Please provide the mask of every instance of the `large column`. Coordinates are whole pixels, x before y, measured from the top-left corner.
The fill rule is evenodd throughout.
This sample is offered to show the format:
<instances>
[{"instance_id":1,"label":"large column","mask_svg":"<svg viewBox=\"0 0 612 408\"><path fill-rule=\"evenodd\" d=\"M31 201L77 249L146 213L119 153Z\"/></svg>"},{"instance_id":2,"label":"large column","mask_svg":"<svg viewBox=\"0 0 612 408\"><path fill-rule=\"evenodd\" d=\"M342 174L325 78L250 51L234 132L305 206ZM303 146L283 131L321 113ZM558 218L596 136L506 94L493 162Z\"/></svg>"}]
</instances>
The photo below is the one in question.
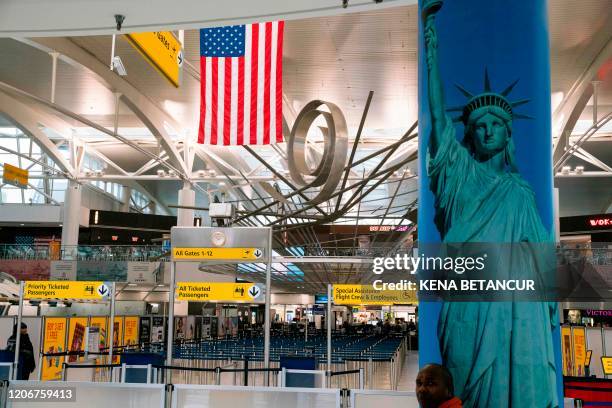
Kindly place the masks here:
<instances>
[{"instance_id":1,"label":"large column","mask_svg":"<svg viewBox=\"0 0 612 408\"><path fill-rule=\"evenodd\" d=\"M74 246L78 245L79 229L79 224L81 209L81 200L82 186L75 181L69 179L67 189L66 189L64 202L62 212L62 233L61 242L62 248L69 246Z\"/></svg>"},{"instance_id":2,"label":"large column","mask_svg":"<svg viewBox=\"0 0 612 408\"><path fill-rule=\"evenodd\" d=\"M130 201L132 190L130 187L126 186L122 186L122 199L121 212L129 212L130 208Z\"/></svg>"},{"instance_id":3,"label":"large column","mask_svg":"<svg viewBox=\"0 0 612 408\"><path fill-rule=\"evenodd\" d=\"M469 2L432 0L419 0L420 29L419 38L419 202L418 222L420 247L441 242L538 242L554 236L551 138L550 75L546 0L515 1L497 0L473 0ZM419 363L441 362L449 368L455 378L455 390L469 401L463 406L537 406L526 402L532 395L543 407L554 398L555 385L562 398L558 328L550 324L555 318L552 312L518 302L509 309L500 303L444 304L440 302L422 301L419 305ZM520 391L519 382L530 383L535 377L543 378L538 383L539 390ZM493 330L500 326L493 348L484 334ZM553 353L556 359L556 372L543 360ZM502 141L501 150L486 144L493 139ZM531 306L535 313L525 313ZM445 319L438 322L441 311ZM543 389L549 394L536 394ZM494 368L488 361L496 361Z\"/></svg>"},{"instance_id":4,"label":"large column","mask_svg":"<svg viewBox=\"0 0 612 408\"><path fill-rule=\"evenodd\" d=\"M178 206L188 206L193 207L195 204L195 193L187 182L185 182L184 187L179 191L178 196ZM177 226L185 226L192 227L194 222L194 209L189 209L179 208L177 211Z\"/></svg>"}]
</instances>

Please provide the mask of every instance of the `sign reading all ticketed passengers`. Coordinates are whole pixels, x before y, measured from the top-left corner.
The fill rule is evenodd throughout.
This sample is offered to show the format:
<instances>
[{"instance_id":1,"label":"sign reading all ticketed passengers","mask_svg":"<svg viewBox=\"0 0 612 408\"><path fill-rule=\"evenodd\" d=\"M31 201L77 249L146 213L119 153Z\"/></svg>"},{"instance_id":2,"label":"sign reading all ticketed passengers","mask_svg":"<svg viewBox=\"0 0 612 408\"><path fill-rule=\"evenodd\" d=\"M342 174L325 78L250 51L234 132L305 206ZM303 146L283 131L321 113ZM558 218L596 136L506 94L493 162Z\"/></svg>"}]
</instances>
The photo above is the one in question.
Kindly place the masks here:
<instances>
[{"instance_id":1,"label":"sign reading all ticketed passengers","mask_svg":"<svg viewBox=\"0 0 612 408\"><path fill-rule=\"evenodd\" d=\"M176 247L178 248L173 248L172 253L173 260L233 260L237 261L244 260L249 260L251 261L260 259L263 254L263 250L259 248L233 248L221 247L199 248L188 248Z\"/></svg>"},{"instance_id":2,"label":"sign reading all ticketed passengers","mask_svg":"<svg viewBox=\"0 0 612 408\"><path fill-rule=\"evenodd\" d=\"M384 305L417 303L416 291L404 290L377 290L371 285L355 285L339 284L333 286L333 302L338 305Z\"/></svg>"},{"instance_id":3,"label":"sign reading all ticketed passengers","mask_svg":"<svg viewBox=\"0 0 612 408\"><path fill-rule=\"evenodd\" d=\"M251 283L211 282L177 282L176 287L176 300L183 301L205 301L250 302L256 302L265 301L264 293L265 291L263 287L257 284Z\"/></svg>"},{"instance_id":4,"label":"sign reading all ticketed passengers","mask_svg":"<svg viewBox=\"0 0 612 408\"><path fill-rule=\"evenodd\" d=\"M102 281L26 281L24 289L24 299L66 299L89 300L102 300L107 299L110 293L110 284Z\"/></svg>"}]
</instances>

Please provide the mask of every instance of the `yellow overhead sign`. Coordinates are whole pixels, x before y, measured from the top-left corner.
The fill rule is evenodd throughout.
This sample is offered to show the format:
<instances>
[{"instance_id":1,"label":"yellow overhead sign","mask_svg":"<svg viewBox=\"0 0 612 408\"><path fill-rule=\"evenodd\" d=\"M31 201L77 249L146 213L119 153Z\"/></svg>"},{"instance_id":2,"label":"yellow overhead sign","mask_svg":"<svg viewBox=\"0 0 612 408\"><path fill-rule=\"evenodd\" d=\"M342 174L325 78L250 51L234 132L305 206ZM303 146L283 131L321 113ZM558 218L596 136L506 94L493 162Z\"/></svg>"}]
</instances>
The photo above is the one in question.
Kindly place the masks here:
<instances>
[{"instance_id":1,"label":"yellow overhead sign","mask_svg":"<svg viewBox=\"0 0 612 408\"><path fill-rule=\"evenodd\" d=\"M168 31L162 31L158 32L133 33L125 35L129 41L145 58L154 67L176 87L179 87L180 79L180 68L183 62L183 56L180 43L173 33Z\"/></svg>"},{"instance_id":2,"label":"yellow overhead sign","mask_svg":"<svg viewBox=\"0 0 612 408\"><path fill-rule=\"evenodd\" d=\"M211 248L173 248L172 255L174 260L257 260L261 258L263 254L262 250L258 248L230 248L215 247Z\"/></svg>"},{"instance_id":3,"label":"yellow overhead sign","mask_svg":"<svg viewBox=\"0 0 612 408\"><path fill-rule=\"evenodd\" d=\"M176 300L183 301L199 301L206 302L210 301L245 302L264 301L263 288L256 284L251 283L211 282L178 282L176 285Z\"/></svg>"},{"instance_id":4,"label":"yellow overhead sign","mask_svg":"<svg viewBox=\"0 0 612 408\"><path fill-rule=\"evenodd\" d=\"M67 299L90 300L101 300L107 298L110 293L110 285L101 281L26 281L24 289L24 299Z\"/></svg>"},{"instance_id":5,"label":"yellow overhead sign","mask_svg":"<svg viewBox=\"0 0 612 408\"><path fill-rule=\"evenodd\" d=\"M417 303L416 290L377 290L371 285L350 285L340 284L338 285L333 285L333 303L340 305L387 305Z\"/></svg>"},{"instance_id":6,"label":"yellow overhead sign","mask_svg":"<svg viewBox=\"0 0 612 408\"><path fill-rule=\"evenodd\" d=\"M28 178L29 174L28 170L13 166L7 163L3 164L3 183L13 185L17 187L26 188L28 184Z\"/></svg>"},{"instance_id":7,"label":"yellow overhead sign","mask_svg":"<svg viewBox=\"0 0 612 408\"><path fill-rule=\"evenodd\" d=\"M612 375L612 357L602 356L601 359L602 363L603 371L605 375Z\"/></svg>"}]
</instances>

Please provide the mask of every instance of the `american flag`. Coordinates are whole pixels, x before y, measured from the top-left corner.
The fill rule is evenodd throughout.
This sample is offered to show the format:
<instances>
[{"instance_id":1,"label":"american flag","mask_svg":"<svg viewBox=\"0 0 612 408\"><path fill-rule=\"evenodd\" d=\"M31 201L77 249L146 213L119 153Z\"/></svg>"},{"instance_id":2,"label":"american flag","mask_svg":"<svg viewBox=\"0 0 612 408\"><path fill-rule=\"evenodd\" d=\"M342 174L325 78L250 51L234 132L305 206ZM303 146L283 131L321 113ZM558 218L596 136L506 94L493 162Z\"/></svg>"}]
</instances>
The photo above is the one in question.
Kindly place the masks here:
<instances>
[{"instance_id":1,"label":"american flag","mask_svg":"<svg viewBox=\"0 0 612 408\"><path fill-rule=\"evenodd\" d=\"M203 29L200 30L201 99L198 143L217 145L254 145L282 142L282 54L284 21L271 22Z\"/></svg>"}]
</instances>

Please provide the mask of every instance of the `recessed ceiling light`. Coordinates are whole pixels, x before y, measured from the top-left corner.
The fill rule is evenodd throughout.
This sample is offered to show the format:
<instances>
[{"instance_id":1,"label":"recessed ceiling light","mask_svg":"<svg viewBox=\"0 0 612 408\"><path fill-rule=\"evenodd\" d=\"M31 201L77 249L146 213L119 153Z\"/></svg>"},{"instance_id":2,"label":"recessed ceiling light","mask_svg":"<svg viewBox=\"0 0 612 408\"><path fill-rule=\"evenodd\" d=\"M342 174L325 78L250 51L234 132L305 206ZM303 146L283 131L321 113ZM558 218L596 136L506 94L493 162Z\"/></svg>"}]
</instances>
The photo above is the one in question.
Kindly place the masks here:
<instances>
[{"instance_id":1,"label":"recessed ceiling light","mask_svg":"<svg viewBox=\"0 0 612 408\"><path fill-rule=\"evenodd\" d=\"M21 223L20 226L24 226L26 224Z\"/></svg>"}]
</instances>

